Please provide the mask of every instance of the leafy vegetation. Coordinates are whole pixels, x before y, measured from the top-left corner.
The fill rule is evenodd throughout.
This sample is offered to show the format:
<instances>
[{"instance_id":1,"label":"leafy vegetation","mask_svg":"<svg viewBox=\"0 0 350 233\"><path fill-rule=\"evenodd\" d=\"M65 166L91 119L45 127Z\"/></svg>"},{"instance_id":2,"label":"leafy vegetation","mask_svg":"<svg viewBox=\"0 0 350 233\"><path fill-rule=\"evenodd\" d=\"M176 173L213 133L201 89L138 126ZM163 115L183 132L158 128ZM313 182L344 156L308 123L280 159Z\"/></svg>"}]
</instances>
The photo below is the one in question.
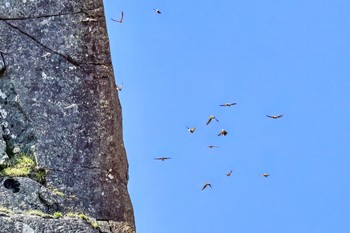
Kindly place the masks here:
<instances>
[{"instance_id":1,"label":"leafy vegetation","mask_svg":"<svg viewBox=\"0 0 350 233\"><path fill-rule=\"evenodd\" d=\"M30 177L41 183L45 182L46 173L47 173L45 169L38 168L36 167L36 163L32 156L27 155L23 153L18 153L20 154L12 154L10 158L5 165L0 166L0 175L4 176L19 177Z\"/></svg>"}]
</instances>

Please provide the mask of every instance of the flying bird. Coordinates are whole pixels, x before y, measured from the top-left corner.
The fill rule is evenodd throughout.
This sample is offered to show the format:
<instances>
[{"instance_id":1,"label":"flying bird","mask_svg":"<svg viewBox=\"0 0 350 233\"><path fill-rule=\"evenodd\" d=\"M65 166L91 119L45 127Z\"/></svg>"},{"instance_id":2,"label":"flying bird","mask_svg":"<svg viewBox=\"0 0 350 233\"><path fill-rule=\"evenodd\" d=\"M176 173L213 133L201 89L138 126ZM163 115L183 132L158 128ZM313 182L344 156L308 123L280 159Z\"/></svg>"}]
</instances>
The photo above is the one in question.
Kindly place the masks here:
<instances>
[{"instance_id":1,"label":"flying bird","mask_svg":"<svg viewBox=\"0 0 350 233\"><path fill-rule=\"evenodd\" d=\"M187 127L187 129L190 133L194 133L196 128L194 127L191 128Z\"/></svg>"},{"instance_id":2,"label":"flying bird","mask_svg":"<svg viewBox=\"0 0 350 233\"><path fill-rule=\"evenodd\" d=\"M157 14L161 14L161 11L158 9L153 9Z\"/></svg>"},{"instance_id":3,"label":"flying bird","mask_svg":"<svg viewBox=\"0 0 350 233\"><path fill-rule=\"evenodd\" d=\"M226 130L222 129L220 133L219 132L218 136L223 136L221 135L226 136L228 132Z\"/></svg>"},{"instance_id":4,"label":"flying bird","mask_svg":"<svg viewBox=\"0 0 350 233\"><path fill-rule=\"evenodd\" d=\"M208 120L206 124L207 126L211 121L211 120L215 119L218 123L218 120L214 117L216 116L210 115Z\"/></svg>"},{"instance_id":5,"label":"flying bird","mask_svg":"<svg viewBox=\"0 0 350 233\"><path fill-rule=\"evenodd\" d=\"M157 158L154 158L155 160L159 160L164 161L165 160L172 159L169 157L161 157Z\"/></svg>"},{"instance_id":6,"label":"flying bird","mask_svg":"<svg viewBox=\"0 0 350 233\"><path fill-rule=\"evenodd\" d=\"M269 177L270 175L271 174L264 173L260 175L264 177Z\"/></svg>"},{"instance_id":7,"label":"flying bird","mask_svg":"<svg viewBox=\"0 0 350 233\"><path fill-rule=\"evenodd\" d=\"M283 117L283 115L265 115L268 117L273 119L277 119Z\"/></svg>"},{"instance_id":8,"label":"flying bird","mask_svg":"<svg viewBox=\"0 0 350 233\"><path fill-rule=\"evenodd\" d=\"M205 182L207 183L202 187L201 191L203 191L208 185L211 189L212 188L211 184L209 182Z\"/></svg>"},{"instance_id":9,"label":"flying bird","mask_svg":"<svg viewBox=\"0 0 350 233\"><path fill-rule=\"evenodd\" d=\"M236 105L238 103L227 103L219 105L221 106L225 106L229 107L233 105Z\"/></svg>"},{"instance_id":10,"label":"flying bird","mask_svg":"<svg viewBox=\"0 0 350 233\"><path fill-rule=\"evenodd\" d=\"M117 91L122 91L123 85L122 83L120 86L116 86Z\"/></svg>"},{"instance_id":11,"label":"flying bird","mask_svg":"<svg viewBox=\"0 0 350 233\"><path fill-rule=\"evenodd\" d=\"M233 170L230 170L227 174L226 172L226 176L229 176L227 177L231 176L231 174Z\"/></svg>"},{"instance_id":12,"label":"flying bird","mask_svg":"<svg viewBox=\"0 0 350 233\"><path fill-rule=\"evenodd\" d=\"M121 23L123 22L123 20L124 14L122 10L121 15L121 16L120 20L117 20L112 18L110 19L116 22Z\"/></svg>"},{"instance_id":13,"label":"flying bird","mask_svg":"<svg viewBox=\"0 0 350 233\"><path fill-rule=\"evenodd\" d=\"M218 146L210 145L209 144L208 148L218 148Z\"/></svg>"}]
</instances>

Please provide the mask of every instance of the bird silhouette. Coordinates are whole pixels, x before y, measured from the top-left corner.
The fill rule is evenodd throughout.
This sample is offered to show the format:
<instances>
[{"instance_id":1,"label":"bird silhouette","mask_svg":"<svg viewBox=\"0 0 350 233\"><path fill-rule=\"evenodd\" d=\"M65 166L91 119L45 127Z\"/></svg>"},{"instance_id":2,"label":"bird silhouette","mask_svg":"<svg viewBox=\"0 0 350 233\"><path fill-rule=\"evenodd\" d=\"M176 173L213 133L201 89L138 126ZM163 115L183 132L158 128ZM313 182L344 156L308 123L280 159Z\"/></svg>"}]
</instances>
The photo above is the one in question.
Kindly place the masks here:
<instances>
[{"instance_id":1,"label":"bird silhouette","mask_svg":"<svg viewBox=\"0 0 350 233\"><path fill-rule=\"evenodd\" d=\"M227 103L219 105L221 106L225 106L229 107L233 105L236 105L238 103Z\"/></svg>"},{"instance_id":2,"label":"bird silhouette","mask_svg":"<svg viewBox=\"0 0 350 233\"><path fill-rule=\"evenodd\" d=\"M231 176L231 174L233 170L230 170L227 174L226 172L226 176L229 176L227 177Z\"/></svg>"},{"instance_id":3,"label":"bird silhouette","mask_svg":"<svg viewBox=\"0 0 350 233\"><path fill-rule=\"evenodd\" d=\"M187 129L190 133L194 133L196 129L195 127L189 128L188 126Z\"/></svg>"},{"instance_id":4,"label":"bird silhouette","mask_svg":"<svg viewBox=\"0 0 350 233\"><path fill-rule=\"evenodd\" d=\"M161 11L158 9L153 9L157 14L161 14Z\"/></svg>"},{"instance_id":5,"label":"bird silhouette","mask_svg":"<svg viewBox=\"0 0 350 233\"><path fill-rule=\"evenodd\" d=\"M112 18L110 19L116 22L121 23L123 22L124 14L122 10L121 15L121 16L120 20L116 20Z\"/></svg>"},{"instance_id":6,"label":"bird silhouette","mask_svg":"<svg viewBox=\"0 0 350 233\"><path fill-rule=\"evenodd\" d=\"M283 117L283 115L265 115L268 117L273 119L277 119Z\"/></svg>"},{"instance_id":7,"label":"bird silhouette","mask_svg":"<svg viewBox=\"0 0 350 233\"><path fill-rule=\"evenodd\" d=\"M207 126L214 118L218 123L218 120L214 117L216 116L210 115L208 120L206 124Z\"/></svg>"},{"instance_id":8,"label":"bird silhouette","mask_svg":"<svg viewBox=\"0 0 350 233\"><path fill-rule=\"evenodd\" d=\"M209 144L208 148L218 148L218 146L210 145Z\"/></svg>"},{"instance_id":9,"label":"bird silhouette","mask_svg":"<svg viewBox=\"0 0 350 233\"><path fill-rule=\"evenodd\" d=\"M123 85L122 83L120 86L116 86L117 91L122 91Z\"/></svg>"},{"instance_id":10,"label":"bird silhouette","mask_svg":"<svg viewBox=\"0 0 350 233\"><path fill-rule=\"evenodd\" d=\"M157 157L159 158L154 158L155 160L159 160L164 161L165 160L172 159L169 157Z\"/></svg>"},{"instance_id":11,"label":"bird silhouette","mask_svg":"<svg viewBox=\"0 0 350 233\"><path fill-rule=\"evenodd\" d=\"M221 135L226 136L228 132L226 130L222 129L220 133L219 132L218 136L223 136Z\"/></svg>"},{"instance_id":12,"label":"bird silhouette","mask_svg":"<svg viewBox=\"0 0 350 233\"><path fill-rule=\"evenodd\" d=\"M212 188L211 184L209 182L205 182L207 183L202 187L201 191L203 191L206 187L210 186L208 187Z\"/></svg>"},{"instance_id":13,"label":"bird silhouette","mask_svg":"<svg viewBox=\"0 0 350 233\"><path fill-rule=\"evenodd\" d=\"M271 174L264 173L260 175L264 177L269 177L270 175Z\"/></svg>"}]
</instances>

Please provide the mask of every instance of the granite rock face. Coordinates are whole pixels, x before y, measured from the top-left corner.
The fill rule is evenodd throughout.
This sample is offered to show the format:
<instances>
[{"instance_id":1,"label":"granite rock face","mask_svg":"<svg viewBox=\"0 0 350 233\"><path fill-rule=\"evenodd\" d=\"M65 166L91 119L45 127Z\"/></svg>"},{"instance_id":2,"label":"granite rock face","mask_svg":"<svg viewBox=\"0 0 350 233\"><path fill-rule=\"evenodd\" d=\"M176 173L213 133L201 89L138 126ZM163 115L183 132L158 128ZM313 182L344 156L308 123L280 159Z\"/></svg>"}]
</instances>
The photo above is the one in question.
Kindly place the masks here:
<instances>
[{"instance_id":1,"label":"granite rock face","mask_svg":"<svg viewBox=\"0 0 350 233\"><path fill-rule=\"evenodd\" d=\"M114 80L102 0L0 0L0 166L18 152L34 157L37 170L45 171L45 177L40 181L27 177L16 177L2 176L0 184L0 209L5 208L9 210L5 216L0 215L0 226L7 226L7 232L135 232L133 210L127 189L128 175L128 165L123 142L121 109ZM53 219L24 214L31 210L39 210L50 215L58 212L64 215L68 213L80 213L96 220L101 227L94 228L80 219L65 217ZM16 188L5 188L5 182L17 184Z\"/></svg>"}]
</instances>

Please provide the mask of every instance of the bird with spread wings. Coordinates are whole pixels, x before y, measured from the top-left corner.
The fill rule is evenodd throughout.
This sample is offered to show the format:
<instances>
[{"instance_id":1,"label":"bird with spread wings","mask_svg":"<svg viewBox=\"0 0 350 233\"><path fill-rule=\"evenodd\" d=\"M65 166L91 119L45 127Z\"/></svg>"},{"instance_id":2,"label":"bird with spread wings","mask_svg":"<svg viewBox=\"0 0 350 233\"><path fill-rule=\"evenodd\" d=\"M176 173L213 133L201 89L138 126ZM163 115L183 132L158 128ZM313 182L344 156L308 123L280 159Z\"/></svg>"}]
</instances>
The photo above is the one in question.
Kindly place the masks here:
<instances>
[{"instance_id":1,"label":"bird with spread wings","mask_svg":"<svg viewBox=\"0 0 350 233\"><path fill-rule=\"evenodd\" d=\"M124 14L122 10L121 14L121 18L118 20L111 18L111 20L116 22L121 23L123 22Z\"/></svg>"},{"instance_id":2,"label":"bird with spread wings","mask_svg":"<svg viewBox=\"0 0 350 233\"><path fill-rule=\"evenodd\" d=\"M283 117L282 113L281 115L265 115L268 117L273 119L277 119Z\"/></svg>"},{"instance_id":3,"label":"bird with spread wings","mask_svg":"<svg viewBox=\"0 0 350 233\"><path fill-rule=\"evenodd\" d=\"M209 186L211 188L212 188L211 184L209 182L205 182L207 183L202 187L201 191L202 191Z\"/></svg>"}]
</instances>

